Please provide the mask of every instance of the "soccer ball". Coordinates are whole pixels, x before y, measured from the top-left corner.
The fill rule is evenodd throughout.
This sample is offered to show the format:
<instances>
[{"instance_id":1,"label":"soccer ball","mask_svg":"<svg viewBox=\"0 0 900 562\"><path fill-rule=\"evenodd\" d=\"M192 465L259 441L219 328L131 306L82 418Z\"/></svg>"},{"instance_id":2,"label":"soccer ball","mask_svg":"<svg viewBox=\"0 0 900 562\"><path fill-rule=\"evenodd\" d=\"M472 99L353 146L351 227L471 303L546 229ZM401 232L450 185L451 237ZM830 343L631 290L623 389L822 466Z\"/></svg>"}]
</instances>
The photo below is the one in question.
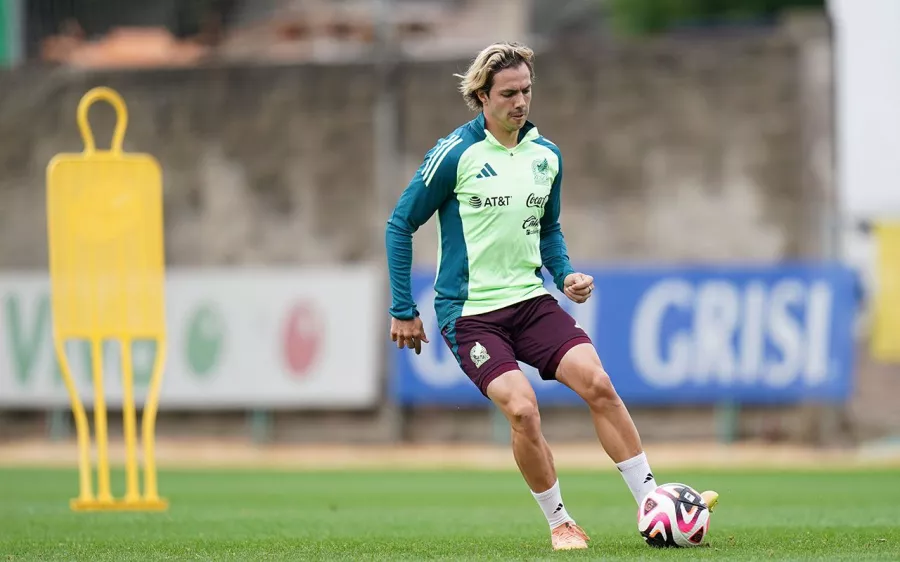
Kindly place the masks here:
<instances>
[{"instance_id":1,"label":"soccer ball","mask_svg":"<svg viewBox=\"0 0 900 562\"><path fill-rule=\"evenodd\" d=\"M638 530L648 545L655 547L690 547L702 545L708 533L710 520L708 507L698 492L689 486L679 483L668 483L659 486L644 497L638 507Z\"/></svg>"}]
</instances>

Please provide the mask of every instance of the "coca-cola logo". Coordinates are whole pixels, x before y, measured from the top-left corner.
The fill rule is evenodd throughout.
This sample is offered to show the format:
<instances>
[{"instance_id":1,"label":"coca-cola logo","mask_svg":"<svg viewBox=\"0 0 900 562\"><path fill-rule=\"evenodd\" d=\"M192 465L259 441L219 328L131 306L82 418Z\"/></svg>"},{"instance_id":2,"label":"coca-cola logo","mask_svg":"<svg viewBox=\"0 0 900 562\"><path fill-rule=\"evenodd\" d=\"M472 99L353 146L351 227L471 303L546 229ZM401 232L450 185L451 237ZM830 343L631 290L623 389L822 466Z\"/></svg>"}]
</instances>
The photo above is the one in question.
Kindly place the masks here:
<instances>
[{"instance_id":1,"label":"coca-cola logo","mask_svg":"<svg viewBox=\"0 0 900 562\"><path fill-rule=\"evenodd\" d=\"M526 203L526 207L543 208L547 202L549 198L547 195L543 196L538 196L532 192L527 198Z\"/></svg>"}]
</instances>

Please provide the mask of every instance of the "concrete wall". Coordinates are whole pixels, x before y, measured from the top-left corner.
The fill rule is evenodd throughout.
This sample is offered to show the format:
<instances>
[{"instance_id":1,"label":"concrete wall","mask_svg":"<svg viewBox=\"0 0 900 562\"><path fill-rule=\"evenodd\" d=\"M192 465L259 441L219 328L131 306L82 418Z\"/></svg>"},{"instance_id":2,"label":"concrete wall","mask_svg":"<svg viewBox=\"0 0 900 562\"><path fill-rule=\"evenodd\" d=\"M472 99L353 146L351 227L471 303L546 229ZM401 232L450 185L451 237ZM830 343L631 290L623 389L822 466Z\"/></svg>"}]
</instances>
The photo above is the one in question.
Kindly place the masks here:
<instances>
[{"instance_id":1,"label":"concrete wall","mask_svg":"<svg viewBox=\"0 0 900 562\"><path fill-rule=\"evenodd\" d=\"M164 168L167 256L171 265L243 265L355 260L364 256L359 244L373 233L353 227L371 210L372 126L372 70L364 67L316 68L263 67L65 76L49 73L40 100L33 94L32 85L41 81L7 77L0 89L17 109L0 110L0 192L3 202L0 215L0 268L43 268L46 264L43 169L54 153L80 151L83 146L74 121L79 97L93 85L107 85L121 92L131 112L125 150L152 153ZM99 103L90 113L99 145L110 142L114 112Z\"/></svg>"},{"instance_id":2,"label":"concrete wall","mask_svg":"<svg viewBox=\"0 0 900 562\"><path fill-rule=\"evenodd\" d=\"M561 147L567 165L562 220L574 260L694 260L769 259L816 255L824 184L809 182L812 146L830 146L830 126L810 122L808 103L829 95L827 80L815 91L804 81L809 63L804 57L805 44L786 28L772 33L712 38L676 39L637 45L563 44L540 54L532 117L539 129ZM208 68L179 71L78 74L33 70L0 78L0 268L44 268L46 263L43 171L55 152L82 150L74 119L78 98L93 85L106 84L122 92L131 114L125 149L153 153L165 167L167 254L172 265L309 263L366 259L380 254L381 225L390 209L375 207L374 167L376 72L370 65L336 66ZM395 199L429 147L470 116L456 91L453 73L463 69L466 61L401 64L394 76L399 104L397 162L390 164L395 180L391 200ZM110 138L113 112L99 105L91 113L99 144ZM417 239L416 261L434 262L434 228L429 224Z\"/></svg>"}]
</instances>

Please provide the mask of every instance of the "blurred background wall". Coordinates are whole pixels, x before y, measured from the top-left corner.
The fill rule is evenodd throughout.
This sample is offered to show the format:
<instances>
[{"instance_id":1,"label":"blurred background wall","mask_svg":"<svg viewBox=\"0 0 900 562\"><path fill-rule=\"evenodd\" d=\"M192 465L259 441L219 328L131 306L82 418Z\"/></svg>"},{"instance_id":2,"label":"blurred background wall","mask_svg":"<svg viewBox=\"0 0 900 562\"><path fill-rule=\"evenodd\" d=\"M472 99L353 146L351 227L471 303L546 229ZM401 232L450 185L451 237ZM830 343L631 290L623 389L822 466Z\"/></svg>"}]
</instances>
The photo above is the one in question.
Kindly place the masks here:
<instances>
[{"instance_id":1,"label":"blurred background wall","mask_svg":"<svg viewBox=\"0 0 900 562\"><path fill-rule=\"evenodd\" d=\"M105 84L123 94L131 114L124 148L157 156L164 170L167 262L176 282L169 318L199 322L199 337L185 327L186 363L175 359L166 377L173 399L161 402L160 435L291 441L387 442L412 441L503 441L505 431L487 404L465 399L456 405L402 399L405 378L428 372L389 350L383 231L390 210L429 147L471 116L457 93L454 77L480 48L496 40L525 40L538 51L532 121L563 150L566 166L562 223L575 267L617 272L637 266L661 269L659 279L721 275L740 288L747 264L772 277L797 262L813 269L796 274L813 278L824 268L841 268L856 276L851 288L836 297L853 315L838 315L821 330L849 335L834 360L846 365L838 395L824 401L801 384L782 400L778 386L751 388L746 396L709 381L676 388L678 400L638 400L630 407L646 440L788 440L818 444L847 444L889 437L900 432L900 411L891 398L900 390L899 367L870 353L874 295L881 291L872 226L900 213L895 197L880 200L879 213L847 211L846 182L840 158L873 139L860 130L849 145L839 136L841 77L849 77L838 38L840 27L823 1L692 2L569 0L346 0L0 1L0 57L8 66L0 75L0 269L4 340L0 352L0 438L70 438L66 397L54 378L45 290L47 257L45 167L54 154L82 150L74 109L88 88ZM197 342L237 349L221 380L267 383L266 361L253 359L265 340L219 340L231 323L253 323L253 285L289 286L294 275L316 312L292 317L289 334L316 332L321 353L355 357L350 363L322 362L309 369L324 381L313 402L296 386L297 400L205 398L201 387L179 386L178 368L198 370L190 357ZM588 440L594 437L583 406L550 401L542 413L547 435L554 439ZM415 237L415 267L422 278L434 270L436 230L430 222ZM327 385L339 387L347 369L359 370L373 390L342 401L340 391L330 403ZM203 301L204 285L212 302L246 298L244 309L191 316L188 309ZM109 107L97 106L90 115L100 146L109 140L115 117ZM364 311L349 307L340 287L353 287L361 274ZM618 376L627 391L640 369L627 367ZM807 316L798 337L812 340L815 326ZM229 292L229 271L248 280ZM891 169L882 169L882 189L890 190ZM627 326L611 319L602 333ZM265 301L259 310L289 305Z\"/></svg>"}]
</instances>

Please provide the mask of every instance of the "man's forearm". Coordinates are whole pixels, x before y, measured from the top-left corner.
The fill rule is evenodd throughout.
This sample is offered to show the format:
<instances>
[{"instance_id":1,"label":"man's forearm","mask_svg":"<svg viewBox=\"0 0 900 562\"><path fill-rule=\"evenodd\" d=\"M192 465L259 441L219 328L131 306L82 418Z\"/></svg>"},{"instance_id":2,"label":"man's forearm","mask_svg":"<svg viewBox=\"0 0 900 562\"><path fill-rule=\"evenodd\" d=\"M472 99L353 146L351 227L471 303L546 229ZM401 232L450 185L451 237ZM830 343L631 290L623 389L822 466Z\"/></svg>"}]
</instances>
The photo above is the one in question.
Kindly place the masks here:
<instances>
[{"instance_id":1,"label":"man's forearm","mask_svg":"<svg viewBox=\"0 0 900 562\"><path fill-rule=\"evenodd\" d=\"M412 240L412 234L401 226L396 225L393 221L389 221L386 230L386 243L387 259L392 301L390 312L391 316L400 319L414 319L418 314L412 294L411 283L411 274L413 247Z\"/></svg>"},{"instance_id":2,"label":"man's forearm","mask_svg":"<svg viewBox=\"0 0 900 562\"><path fill-rule=\"evenodd\" d=\"M559 290L563 290L565 278L570 274L575 272L571 265L567 252L566 244L561 229L558 224L542 233L540 246L541 256L543 264L553 277L554 283Z\"/></svg>"}]
</instances>

